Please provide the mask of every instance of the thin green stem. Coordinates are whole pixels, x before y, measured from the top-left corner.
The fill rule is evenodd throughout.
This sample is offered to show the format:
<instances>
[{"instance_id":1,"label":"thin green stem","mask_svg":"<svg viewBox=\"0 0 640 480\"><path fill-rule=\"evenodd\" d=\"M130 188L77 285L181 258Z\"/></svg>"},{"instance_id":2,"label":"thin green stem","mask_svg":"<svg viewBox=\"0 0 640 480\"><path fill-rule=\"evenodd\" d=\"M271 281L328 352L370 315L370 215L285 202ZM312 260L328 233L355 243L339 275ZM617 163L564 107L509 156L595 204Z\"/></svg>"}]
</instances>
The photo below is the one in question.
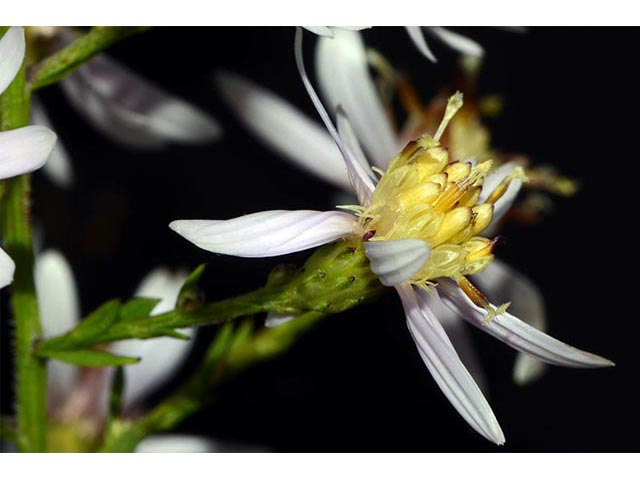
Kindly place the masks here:
<instances>
[{"instance_id":1,"label":"thin green stem","mask_svg":"<svg viewBox=\"0 0 640 480\"><path fill-rule=\"evenodd\" d=\"M150 27L107 27L95 26L87 33L78 38L69 45L43 60L29 69L29 82L33 90L38 89L51 84L57 82L77 69L96 55L117 42L137 33L147 30Z\"/></svg>"},{"instance_id":2,"label":"thin green stem","mask_svg":"<svg viewBox=\"0 0 640 480\"><path fill-rule=\"evenodd\" d=\"M5 249L17 265L11 290L11 305L15 327L17 415L17 442L22 451L38 452L46 450L46 368L44 360L33 355L32 346L42 333L33 277L33 258L32 235L30 220L30 174L4 180L4 191L0 207L2 231ZM29 117L30 92L26 84L24 66L12 83L0 97L0 130L10 130L27 125Z\"/></svg>"},{"instance_id":3,"label":"thin green stem","mask_svg":"<svg viewBox=\"0 0 640 480\"><path fill-rule=\"evenodd\" d=\"M46 356L48 351L75 350L125 339L136 338L150 338L163 335L172 330L180 328L215 324L242 316L271 311L278 311L283 307L282 288L276 287L265 287L243 295L209 304L193 312L185 312L174 310L160 315L143 317L125 322L117 323L105 330L89 337L77 335L74 330L63 336L53 338L39 344L36 351L39 355Z\"/></svg>"},{"instance_id":4,"label":"thin green stem","mask_svg":"<svg viewBox=\"0 0 640 480\"><path fill-rule=\"evenodd\" d=\"M197 411L215 400L215 389L228 379L260 361L264 361L286 352L299 336L327 315L320 312L308 312L277 328L263 329L254 334L252 322L246 322L236 329L231 323L223 327L209 349L201 365L176 393L163 401L144 416L134 421L116 420L110 425L102 451L107 452L133 452L141 440L151 434L169 430Z\"/></svg>"}]
</instances>

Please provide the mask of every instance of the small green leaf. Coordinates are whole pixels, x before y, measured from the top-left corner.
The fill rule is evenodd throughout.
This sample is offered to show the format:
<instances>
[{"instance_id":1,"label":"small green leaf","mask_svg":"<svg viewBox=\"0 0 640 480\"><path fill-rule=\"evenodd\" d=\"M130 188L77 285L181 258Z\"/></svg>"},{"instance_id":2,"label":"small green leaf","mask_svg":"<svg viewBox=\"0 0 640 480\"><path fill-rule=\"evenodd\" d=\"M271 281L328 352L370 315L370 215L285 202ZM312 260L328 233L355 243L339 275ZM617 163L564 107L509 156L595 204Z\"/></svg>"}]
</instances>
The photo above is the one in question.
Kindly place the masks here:
<instances>
[{"instance_id":1,"label":"small green leaf","mask_svg":"<svg viewBox=\"0 0 640 480\"><path fill-rule=\"evenodd\" d=\"M149 316L153 308L162 300L155 298L144 298L134 298L121 306L118 316L118 322Z\"/></svg>"},{"instance_id":2,"label":"small green leaf","mask_svg":"<svg viewBox=\"0 0 640 480\"><path fill-rule=\"evenodd\" d=\"M98 335L107 330L116 322L117 322L121 305L119 300L115 299L107 302L100 306L85 318L71 334L77 337L90 338Z\"/></svg>"},{"instance_id":3,"label":"small green leaf","mask_svg":"<svg viewBox=\"0 0 640 480\"><path fill-rule=\"evenodd\" d=\"M70 351L49 351L39 352L40 355L71 364L92 367L119 366L133 364L139 362L140 358L120 356L108 352L93 350L72 350Z\"/></svg>"},{"instance_id":4,"label":"small green leaf","mask_svg":"<svg viewBox=\"0 0 640 480\"><path fill-rule=\"evenodd\" d=\"M198 287L198 282L206 267L206 264L201 264L191 273L185 281L180 291L176 305L177 310L185 312L193 312L202 307L204 303L204 298L202 293Z\"/></svg>"}]
</instances>

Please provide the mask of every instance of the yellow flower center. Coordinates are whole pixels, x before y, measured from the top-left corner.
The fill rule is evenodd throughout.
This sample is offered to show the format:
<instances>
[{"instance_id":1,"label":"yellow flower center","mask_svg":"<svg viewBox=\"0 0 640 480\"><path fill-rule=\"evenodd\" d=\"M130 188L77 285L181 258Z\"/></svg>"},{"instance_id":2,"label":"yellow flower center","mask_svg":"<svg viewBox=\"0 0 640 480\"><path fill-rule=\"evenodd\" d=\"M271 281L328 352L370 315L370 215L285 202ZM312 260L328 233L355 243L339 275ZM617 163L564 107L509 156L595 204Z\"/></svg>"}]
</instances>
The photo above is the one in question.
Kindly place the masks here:
<instances>
[{"instance_id":1,"label":"yellow flower center","mask_svg":"<svg viewBox=\"0 0 640 480\"><path fill-rule=\"evenodd\" d=\"M501 182L490 194L485 202L478 203L485 178L492 166L492 160L482 162L474 166L471 162L450 161L448 149L440 145L439 141L449 121L462 105L462 94L456 93L449 100L444 117L434 137L425 134L419 140L410 142L391 162L386 172L383 172L369 206L358 211L363 227L370 232L368 236L370 241L417 239L425 241L431 249L430 256L420 271L409 282L426 290L437 278L448 277L457 282L474 302L486 308L488 303L482 294L475 289L465 277L483 270L494 259L493 250L497 241L479 235L492 222L494 204L506 191L512 179L523 174L520 168Z\"/></svg>"}]
</instances>

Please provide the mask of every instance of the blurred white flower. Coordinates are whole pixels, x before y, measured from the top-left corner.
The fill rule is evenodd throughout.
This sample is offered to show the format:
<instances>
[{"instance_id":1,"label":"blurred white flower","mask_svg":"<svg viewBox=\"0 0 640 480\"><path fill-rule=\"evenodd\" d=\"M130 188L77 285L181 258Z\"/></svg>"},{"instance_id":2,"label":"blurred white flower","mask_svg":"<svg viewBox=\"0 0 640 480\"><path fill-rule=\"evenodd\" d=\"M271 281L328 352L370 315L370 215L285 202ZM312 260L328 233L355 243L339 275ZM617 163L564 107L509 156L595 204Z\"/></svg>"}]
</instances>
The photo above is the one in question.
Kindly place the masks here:
<instances>
[{"instance_id":1,"label":"blurred white flower","mask_svg":"<svg viewBox=\"0 0 640 480\"><path fill-rule=\"evenodd\" d=\"M326 127L343 157L351 184L361 205L349 208L356 213L278 210L256 213L225 221L176 220L169 227L201 248L212 252L243 257L271 257L304 250L345 237L362 235L365 250L373 271L384 285L395 287L402 301L409 329L421 356L437 384L462 417L480 434L497 444L504 444L504 435L486 399L460 359L429 303L438 301L477 327L516 349L534 356L547 363L573 367L601 367L614 365L609 360L571 347L539 331L505 311L507 304L496 308L465 277L482 270L492 259L492 243L476 235L489 225L493 211L509 208L521 184L517 175L500 170L488 175L488 161L473 167L470 162L449 165L447 151L439 145L439 140L448 122L461 105L461 95L452 97L442 122L433 138L427 135L418 141L409 143L394 159L378 182L372 172L346 115L338 108L336 130L306 75L302 58L302 34L299 29L296 36L296 61L304 84ZM458 206L464 198L473 198L468 206ZM499 207L497 199L505 199Z\"/></svg>"},{"instance_id":2,"label":"blurred white flower","mask_svg":"<svg viewBox=\"0 0 640 480\"><path fill-rule=\"evenodd\" d=\"M56 141L56 134L47 128L39 126L28 126L12 130L0 132L0 180L17 176L36 170L43 166L49 157ZM0 95L4 92L13 80L23 63L25 51L24 30L20 27L11 27L0 39ZM12 283L15 269L15 262L0 248L0 289Z\"/></svg>"},{"instance_id":3,"label":"blurred white flower","mask_svg":"<svg viewBox=\"0 0 640 480\"><path fill-rule=\"evenodd\" d=\"M99 55L60 82L61 89L75 109L100 132L114 141L129 148L148 150L159 150L172 143L198 144L217 140L221 134L221 127L215 119L201 110L169 93L103 54ZM56 184L63 187L69 186L73 180L73 174L68 154L61 145L54 155L55 162L45 171ZM35 101L32 110L32 123L46 125L51 123L40 103ZM60 35L68 43L73 38L68 31L60 31Z\"/></svg>"},{"instance_id":4,"label":"blurred white flower","mask_svg":"<svg viewBox=\"0 0 640 480\"><path fill-rule=\"evenodd\" d=\"M186 358L191 348L191 340L185 341L167 337L161 337L153 339L141 340L133 339L116 342L111 346L110 351L118 355L141 357L141 361L136 364L125 366L125 385L123 396L125 411L139 404L147 394L155 390L174 374ZM152 310L151 315L158 315L174 309L181 288L188 275L187 271L180 271L173 273L164 267L159 267L150 272L141 282L133 296L137 297L160 298L161 302ZM188 328L178 330L192 339L195 334L195 328Z\"/></svg>"},{"instance_id":5,"label":"blurred white flower","mask_svg":"<svg viewBox=\"0 0 640 480\"><path fill-rule=\"evenodd\" d=\"M240 120L262 140L298 167L342 189L351 189L348 172L339 150L327 130L283 99L248 80L228 72L218 72L216 79L220 91ZM370 74L366 48L358 32L334 29L331 38L319 38L316 51L316 69L320 87L333 112L340 105L345 111L362 146L376 167L386 170L391 160L407 141L402 128L396 130L389 118ZM508 297L512 304L512 311L520 313L521 318L540 330L546 329L542 297L535 286L512 268L501 262L495 261L489 270L478 273L475 277L490 298L501 298L504 285L519 284L521 288ZM482 378L482 368L477 362L471 340L459 317L448 308L438 308L439 299L430 302L443 313L443 324L458 349L478 378ZM518 353L514 374L520 384L533 380L542 373L541 369L523 368L537 363L528 354ZM498 200L488 231L495 231L499 220L507 212L506 203L511 203L517 190L513 184L508 194ZM485 180L485 192L497 187L500 180L514 171L517 163L511 162L503 165ZM275 326L292 317L270 314L267 319L267 326ZM502 270L503 274L494 273Z\"/></svg>"},{"instance_id":6,"label":"blurred white flower","mask_svg":"<svg viewBox=\"0 0 640 480\"><path fill-rule=\"evenodd\" d=\"M109 349L115 353L130 356L143 357L139 363L125 367L125 385L123 395L123 411L129 411L147 395L170 378L180 366L192 347L194 339L185 340L171 338L161 338L143 341L131 340L113 343ZM70 266L60 252L49 250L37 255L34 275L44 338L59 335L73 328L80 320L80 309L77 289ZM104 416L107 407L109 375L104 374L106 369L84 369L56 361L48 361L48 390L50 394L50 404L55 410L66 411L75 416L80 411L88 411L92 415ZM187 276L185 272L172 273L164 268L156 268L145 277L136 291L135 296L162 299L151 313L155 315L171 310L175 304L180 289ZM184 329L182 333L191 334L193 329Z\"/></svg>"}]
</instances>

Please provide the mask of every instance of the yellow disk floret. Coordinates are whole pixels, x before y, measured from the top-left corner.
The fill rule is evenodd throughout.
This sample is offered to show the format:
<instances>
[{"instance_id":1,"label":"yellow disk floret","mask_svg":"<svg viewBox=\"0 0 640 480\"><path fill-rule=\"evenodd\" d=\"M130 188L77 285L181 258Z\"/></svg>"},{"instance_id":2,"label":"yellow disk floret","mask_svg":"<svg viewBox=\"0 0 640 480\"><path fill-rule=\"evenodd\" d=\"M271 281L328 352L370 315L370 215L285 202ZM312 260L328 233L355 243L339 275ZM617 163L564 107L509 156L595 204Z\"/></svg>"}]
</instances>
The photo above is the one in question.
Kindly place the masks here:
<instances>
[{"instance_id":1,"label":"yellow disk floret","mask_svg":"<svg viewBox=\"0 0 640 480\"><path fill-rule=\"evenodd\" d=\"M474 165L470 162L451 162L447 148L440 145L439 140L447 124L462 104L462 97L459 93L450 98L444 118L434 137L425 134L419 140L411 142L392 161L380 179L369 206L357 211L363 225L371 234L370 241L413 239L424 240L432 250L422 269L409 282L425 289L439 278L446 277L451 278L470 291L465 277L483 270L493 259L493 249L496 242L479 235L493 219L493 204L505 193L510 181L518 175L507 176L483 203L478 203L484 181L492 166L491 159ZM472 300L480 302L484 297L478 292ZM486 300L481 302L484 309L489 305Z\"/></svg>"}]
</instances>

